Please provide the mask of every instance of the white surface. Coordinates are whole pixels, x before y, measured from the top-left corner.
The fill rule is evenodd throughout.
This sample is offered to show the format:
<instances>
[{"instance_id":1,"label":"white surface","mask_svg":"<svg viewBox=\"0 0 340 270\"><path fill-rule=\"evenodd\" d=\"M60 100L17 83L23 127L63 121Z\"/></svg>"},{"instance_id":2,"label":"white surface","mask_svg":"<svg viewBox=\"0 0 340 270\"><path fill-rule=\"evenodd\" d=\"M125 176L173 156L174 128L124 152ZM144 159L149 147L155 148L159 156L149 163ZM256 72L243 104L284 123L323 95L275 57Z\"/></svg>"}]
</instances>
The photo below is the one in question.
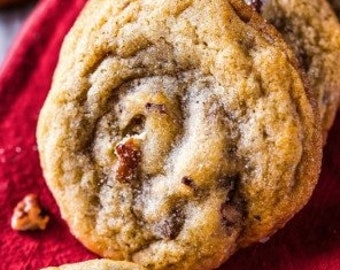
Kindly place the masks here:
<instances>
[{"instance_id":1,"label":"white surface","mask_svg":"<svg viewBox=\"0 0 340 270\"><path fill-rule=\"evenodd\" d=\"M23 23L33 8L33 4L28 6L15 8L5 9L0 10L0 66L1 66L12 43L16 35L20 29Z\"/></svg>"}]
</instances>

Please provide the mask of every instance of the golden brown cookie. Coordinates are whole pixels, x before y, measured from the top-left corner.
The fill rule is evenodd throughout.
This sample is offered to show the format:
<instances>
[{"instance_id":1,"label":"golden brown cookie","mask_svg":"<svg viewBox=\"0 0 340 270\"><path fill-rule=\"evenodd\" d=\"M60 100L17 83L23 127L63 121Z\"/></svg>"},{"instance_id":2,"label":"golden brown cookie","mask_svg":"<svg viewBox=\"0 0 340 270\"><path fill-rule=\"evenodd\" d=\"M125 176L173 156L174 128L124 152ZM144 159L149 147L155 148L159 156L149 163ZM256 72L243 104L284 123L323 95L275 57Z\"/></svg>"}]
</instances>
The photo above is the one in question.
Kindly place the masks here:
<instances>
[{"instance_id":1,"label":"golden brown cookie","mask_svg":"<svg viewBox=\"0 0 340 270\"><path fill-rule=\"evenodd\" d=\"M326 141L327 133L333 123L340 98L340 70L339 66L340 52L340 25L336 17L329 6L326 0L267 0L263 1L262 9L258 7L261 1L257 1L245 0L249 3L252 2L256 4L255 9L260 10L262 15L279 30L287 42L292 48L298 57L302 67L307 74L310 82L310 86L316 95L319 107L324 137L324 141Z\"/></svg>"},{"instance_id":2,"label":"golden brown cookie","mask_svg":"<svg viewBox=\"0 0 340 270\"><path fill-rule=\"evenodd\" d=\"M143 270L144 268L136 264L130 262L122 261L114 261L106 259L93 259L95 260L91 260L83 262L70 264L66 264L58 267L48 267L40 270Z\"/></svg>"},{"instance_id":3,"label":"golden brown cookie","mask_svg":"<svg viewBox=\"0 0 340 270\"><path fill-rule=\"evenodd\" d=\"M135 261L148 269L215 269L240 247L260 240L281 228L308 201L316 182L320 166L321 140L318 117L311 96L302 79L293 54L277 32L249 7L239 0L161 1L91 0L87 5L64 42L52 87L39 118L37 134L42 167L48 185L60 207L62 217L67 221L73 234L88 248L105 257Z\"/></svg>"}]
</instances>

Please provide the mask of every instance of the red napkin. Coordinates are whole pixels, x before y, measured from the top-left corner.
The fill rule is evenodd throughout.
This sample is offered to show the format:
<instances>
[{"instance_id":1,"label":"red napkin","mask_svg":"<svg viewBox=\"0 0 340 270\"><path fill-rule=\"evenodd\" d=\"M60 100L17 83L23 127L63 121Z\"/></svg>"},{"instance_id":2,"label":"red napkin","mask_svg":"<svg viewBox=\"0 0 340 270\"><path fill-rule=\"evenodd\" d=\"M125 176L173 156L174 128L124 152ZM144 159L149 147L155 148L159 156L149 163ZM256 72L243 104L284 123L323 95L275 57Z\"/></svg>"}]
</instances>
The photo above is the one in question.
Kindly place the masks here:
<instances>
[{"instance_id":1,"label":"red napkin","mask_svg":"<svg viewBox=\"0 0 340 270\"><path fill-rule=\"evenodd\" d=\"M35 131L38 114L48 91L62 41L86 0L41 0L25 24L0 72L0 204L1 208L0 229L0 269L29 270L48 266L87 260L97 256L88 251L70 234L65 222L61 220L57 206L46 186L40 169L35 137ZM296 269L303 270L340 269L340 151L340 118L339 115L330 134L324 155L323 167L320 180L311 200L306 207L289 222L287 226L265 243L259 243L236 253L220 270L235 269L240 270L260 269L269 270L276 269L281 270ZM10 227L10 220L14 206L27 194L32 192L38 194L42 203L50 214L51 219L46 231L26 232L15 232Z\"/></svg>"}]
</instances>

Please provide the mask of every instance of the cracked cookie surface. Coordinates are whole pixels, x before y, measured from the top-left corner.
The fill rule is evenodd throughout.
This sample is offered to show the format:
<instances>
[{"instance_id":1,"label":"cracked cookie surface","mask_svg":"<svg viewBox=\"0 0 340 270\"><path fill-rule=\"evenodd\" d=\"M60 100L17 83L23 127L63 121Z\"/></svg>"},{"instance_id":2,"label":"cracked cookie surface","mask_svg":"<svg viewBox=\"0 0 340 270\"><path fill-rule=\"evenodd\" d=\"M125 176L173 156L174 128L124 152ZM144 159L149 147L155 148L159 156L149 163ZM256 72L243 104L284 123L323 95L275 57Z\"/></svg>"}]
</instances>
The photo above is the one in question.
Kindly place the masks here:
<instances>
[{"instance_id":1,"label":"cracked cookie surface","mask_svg":"<svg viewBox=\"0 0 340 270\"><path fill-rule=\"evenodd\" d=\"M320 165L321 149L319 123L312 98L302 79L293 54L273 28L241 1L236 0L198 1L105 1L91 0L65 40L51 90L40 114L37 133L40 156L45 178L73 234L88 248L105 257L135 261L148 269L212 269L217 267L240 247L262 239L282 227L307 201L315 185Z\"/></svg>"},{"instance_id":2,"label":"cracked cookie surface","mask_svg":"<svg viewBox=\"0 0 340 270\"><path fill-rule=\"evenodd\" d=\"M340 75L338 62L340 58L340 25L336 17L329 6L326 0L264 0L260 12L263 16L278 29L288 43L292 48L298 57L302 67L307 74L310 84L311 89L315 92L319 108L324 138L326 142L327 132L332 126L340 99ZM252 0L244 0L249 4Z\"/></svg>"}]
</instances>

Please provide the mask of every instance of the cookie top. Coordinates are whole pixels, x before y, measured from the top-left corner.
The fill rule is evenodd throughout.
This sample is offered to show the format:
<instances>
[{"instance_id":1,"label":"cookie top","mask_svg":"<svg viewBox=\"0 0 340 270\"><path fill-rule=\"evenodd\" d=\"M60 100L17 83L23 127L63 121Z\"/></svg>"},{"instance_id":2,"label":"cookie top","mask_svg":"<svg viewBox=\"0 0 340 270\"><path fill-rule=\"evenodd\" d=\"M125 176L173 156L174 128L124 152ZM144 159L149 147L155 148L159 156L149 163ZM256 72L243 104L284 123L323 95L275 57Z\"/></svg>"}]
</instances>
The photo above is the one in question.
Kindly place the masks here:
<instances>
[{"instance_id":1,"label":"cookie top","mask_svg":"<svg viewBox=\"0 0 340 270\"><path fill-rule=\"evenodd\" d=\"M136 264L130 262L122 261L114 261L106 259L93 259L95 260L91 260L83 262L70 264L66 264L58 267L48 267L40 270L143 270L144 268Z\"/></svg>"},{"instance_id":2,"label":"cookie top","mask_svg":"<svg viewBox=\"0 0 340 270\"><path fill-rule=\"evenodd\" d=\"M149 269L215 269L240 247L262 239L280 228L307 202L315 185L320 166L321 148L319 122L310 95L307 91L292 53L276 31L248 6L237 0L164 1L91 0L87 5L65 40L51 90L40 114L37 132L40 156L45 178L73 234L88 248L105 257L135 261Z\"/></svg>"},{"instance_id":3,"label":"cookie top","mask_svg":"<svg viewBox=\"0 0 340 270\"><path fill-rule=\"evenodd\" d=\"M326 0L265 0L261 10L262 15L279 30L285 39L292 48L298 57L302 67L308 75L311 89L315 92L319 107L324 137L326 142L327 132L333 124L340 98L340 75L338 62L340 58L340 25L336 17L329 6Z\"/></svg>"}]
</instances>

